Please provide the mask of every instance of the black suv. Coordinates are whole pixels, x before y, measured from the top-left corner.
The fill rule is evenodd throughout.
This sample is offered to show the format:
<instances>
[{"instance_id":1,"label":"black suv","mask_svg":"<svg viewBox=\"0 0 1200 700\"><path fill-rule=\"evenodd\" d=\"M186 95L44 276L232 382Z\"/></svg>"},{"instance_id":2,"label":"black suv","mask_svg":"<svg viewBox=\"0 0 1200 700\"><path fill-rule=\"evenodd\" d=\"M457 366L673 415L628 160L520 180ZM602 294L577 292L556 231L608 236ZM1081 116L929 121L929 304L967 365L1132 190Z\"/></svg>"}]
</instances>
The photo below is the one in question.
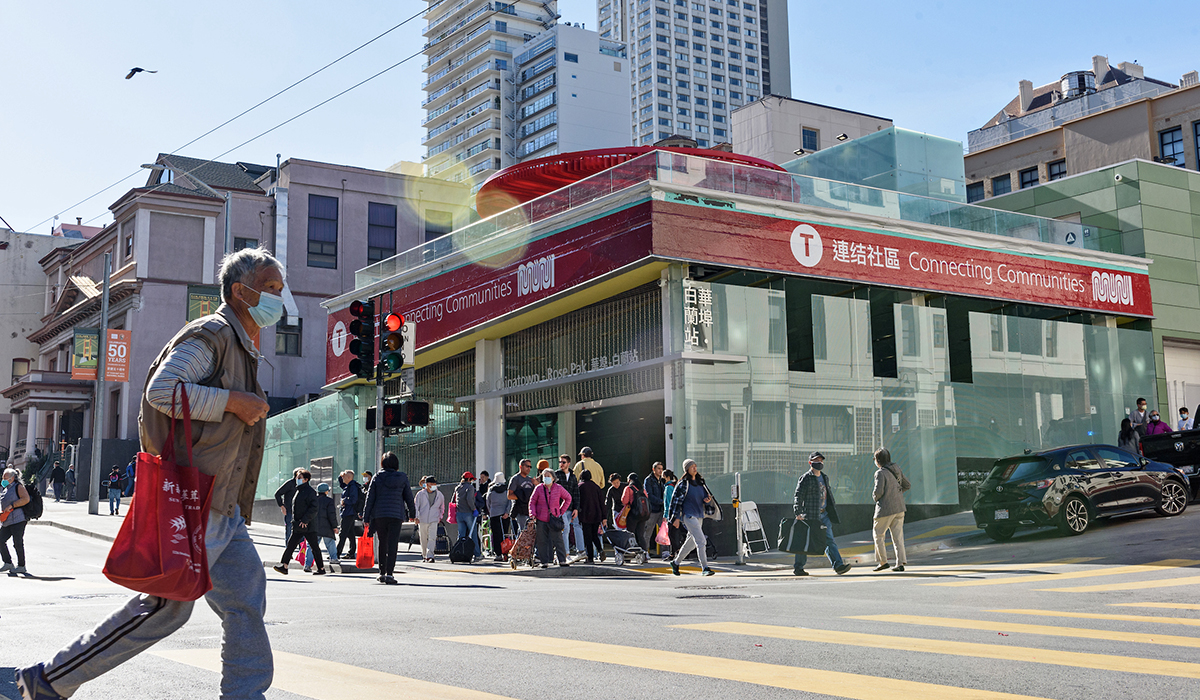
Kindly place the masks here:
<instances>
[{"instance_id":1,"label":"black suv","mask_svg":"<svg viewBox=\"0 0 1200 700\"><path fill-rule=\"evenodd\" d=\"M997 541L1010 539L1019 526L1056 526L1067 535L1082 534L1094 518L1128 513L1153 508L1161 515L1172 516L1184 512L1188 501L1187 479L1173 466L1151 461L1109 445L1078 445L1037 452L1027 451L1024 455L998 460L985 481L980 485L973 506L975 523Z\"/></svg>"}]
</instances>

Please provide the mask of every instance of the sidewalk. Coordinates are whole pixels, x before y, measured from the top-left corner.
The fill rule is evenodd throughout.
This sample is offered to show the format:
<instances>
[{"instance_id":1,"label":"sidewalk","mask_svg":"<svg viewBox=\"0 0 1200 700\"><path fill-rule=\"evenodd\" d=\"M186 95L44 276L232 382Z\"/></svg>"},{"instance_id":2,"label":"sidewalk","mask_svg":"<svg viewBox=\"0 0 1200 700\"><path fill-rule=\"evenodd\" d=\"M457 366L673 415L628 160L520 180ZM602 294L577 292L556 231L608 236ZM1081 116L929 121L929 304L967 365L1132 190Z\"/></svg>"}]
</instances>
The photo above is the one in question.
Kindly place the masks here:
<instances>
[{"instance_id":1,"label":"sidewalk","mask_svg":"<svg viewBox=\"0 0 1200 700\"><path fill-rule=\"evenodd\" d=\"M992 541L975 525L970 511L905 524L906 553L910 563L918 564L922 555L952 548L986 544ZM44 516L32 524L52 527L109 542L115 538L127 511L130 499L123 499L121 516L107 516L107 501L100 503L101 515L88 515L86 502L59 503L47 498ZM279 562L285 545L284 528L278 525L254 523L248 529L265 567ZM873 551L873 532L867 531L838 535L835 529L835 539L845 560L852 565L868 565L876 563ZM471 565L450 564L444 557L434 564L420 563L418 548L412 548L411 555L407 545L401 542L398 564L432 570L444 570L471 573L500 568L490 563ZM749 569L767 570L792 569L793 555L774 551L775 542L770 542L773 551L746 557L746 565ZM664 566L661 559L652 558L643 568L626 564L625 570L642 568L655 573ZM823 568L828 566L827 558L810 554L808 568ZM719 568L734 566L735 558L731 553L725 553L716 561ZM353 562L344 562L343 572L361 571L353 567ZM888 538L889 557L895 556ZM294 560L290 565L294 568L299 566Z\"/></svg>"}]
</instances>

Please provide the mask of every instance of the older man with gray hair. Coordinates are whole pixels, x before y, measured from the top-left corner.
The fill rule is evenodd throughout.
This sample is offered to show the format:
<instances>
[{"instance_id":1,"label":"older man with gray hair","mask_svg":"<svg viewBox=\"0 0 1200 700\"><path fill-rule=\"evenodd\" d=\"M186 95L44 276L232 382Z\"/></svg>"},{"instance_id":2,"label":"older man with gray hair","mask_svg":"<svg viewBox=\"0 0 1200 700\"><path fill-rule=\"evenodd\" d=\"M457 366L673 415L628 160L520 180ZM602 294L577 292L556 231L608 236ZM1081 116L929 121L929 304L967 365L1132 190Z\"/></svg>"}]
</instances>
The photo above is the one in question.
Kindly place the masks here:
<instances>
[{"instance_id":1,"label":"older man with gray hair","mask_svg":"<svg viewBox=\"0 0 1200 700\"><path fill-rule=\"evenodd\" d=\"M166 346L150 367L138 423L143 452L161 455L172 421L172 392L180 382L187 388L193 420L204 424L192 449L192 465L214 478L205 546L213 587L205 597L223 621L221 698L262 699L273 678L273 658L264 622L266 581L261 560L247 532L263 452L268 405L257 379L260 329L277 323L283 312L284 269L268 251L251 247L225 256L219 272L223 304L214 313L187 324ZM45 663L16 670L16 684L24 699L70 698L82 684L118 666L171 634L188 620L195 604L142 594L136 596L93 629L83 634ZM186 454L182 431L177 431L177 454ZM181 417L182 409L177 406L174 417ZM130 696L140 694L130 685Z\"/></svg>"}]
</instances>

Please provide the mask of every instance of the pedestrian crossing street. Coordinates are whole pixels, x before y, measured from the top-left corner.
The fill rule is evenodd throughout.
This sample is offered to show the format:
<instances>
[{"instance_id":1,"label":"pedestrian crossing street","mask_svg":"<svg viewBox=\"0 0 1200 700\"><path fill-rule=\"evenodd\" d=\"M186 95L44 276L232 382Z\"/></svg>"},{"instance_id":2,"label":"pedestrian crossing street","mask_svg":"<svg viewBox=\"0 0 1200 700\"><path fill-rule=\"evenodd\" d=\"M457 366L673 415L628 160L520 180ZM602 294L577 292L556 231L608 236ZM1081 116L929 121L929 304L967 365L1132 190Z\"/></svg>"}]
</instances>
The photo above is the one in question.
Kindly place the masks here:
<instances>
[{"instance_id":1,"label":"pedestrian crossing street","mask_svg":"<svg viewBox=\"0 0 1200 700\"><path fill-rule=\"evenodd\" d=\"M1042 608L984 606L969 617L905 614L876 614L805 620L804 627L728 620L663 626L672 635L646 634L645 639L672 639L670 644L623 644L531 634L507 633L433 637L430 642L450 645L448 652L484 667L494 663L565 661L580 679L604 666L677 676L677 681L664 681L656 674L655 698L669 682L685 689L684 677L720 680L762 688L842 698L904 700L1004 700L1059 696L1021 694L1031 686L1019 683L1049 666L1087 670L1080 682L1123 688L1198 687L1178 683L1200 680L1200 664L1184 660L1192 655L1168 649L1200 649L1200 604L1129 599L1107 605L1112 612L1084 612L1074 596L1040 598ZM369 700L388 698L479 700L534 697L539 691L519 685L503 695L283 652L276 652L275 688L318 700L351 697ZM1123 576L1122 584L1155 584L1191 570L1200 561L1166 560L1144 565L1112 567L1093 565L1052 574L1040 573L1068 563L918 567L924 571L954 575L984 573L991 578L971 579L994 585ZM848 653L851 647L903 659L904 677L829 670L821 659ZM744 650L765 644L787 651L788 663L771 663L743 658L690 653L695 648ZM152 651L162 658L220 673L219 650ZM981 676L990 667L955 663L955 658L1005 661L1005 674ZM956 669L928 683L922 666ZM892 582L926 586L923 581L891 576ZM712 645L715 637L732 641Z\"/></svg>"}]
</instances>

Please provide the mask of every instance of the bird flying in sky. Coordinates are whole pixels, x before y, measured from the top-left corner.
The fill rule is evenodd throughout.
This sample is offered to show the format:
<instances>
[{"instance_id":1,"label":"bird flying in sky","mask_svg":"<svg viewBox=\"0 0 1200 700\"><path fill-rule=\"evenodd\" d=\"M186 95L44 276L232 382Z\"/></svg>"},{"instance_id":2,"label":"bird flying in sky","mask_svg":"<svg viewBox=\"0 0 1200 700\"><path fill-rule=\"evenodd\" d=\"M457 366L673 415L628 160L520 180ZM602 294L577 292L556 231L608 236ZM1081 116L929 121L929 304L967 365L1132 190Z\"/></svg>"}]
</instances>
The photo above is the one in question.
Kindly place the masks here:
<instances>
[{"instance_id":1,"label":"bird flying in sky","mask_svg":"<svg viewBox=\"0 0 1200 700\"><path fill-rule=\"evenodd\" d=\"M150 70L144 69L140 67L133 67L125 77L126 80L133 78L136 74L141 72L152 73L157 73L157 70Z\"/></svg>"}]
</instances>

